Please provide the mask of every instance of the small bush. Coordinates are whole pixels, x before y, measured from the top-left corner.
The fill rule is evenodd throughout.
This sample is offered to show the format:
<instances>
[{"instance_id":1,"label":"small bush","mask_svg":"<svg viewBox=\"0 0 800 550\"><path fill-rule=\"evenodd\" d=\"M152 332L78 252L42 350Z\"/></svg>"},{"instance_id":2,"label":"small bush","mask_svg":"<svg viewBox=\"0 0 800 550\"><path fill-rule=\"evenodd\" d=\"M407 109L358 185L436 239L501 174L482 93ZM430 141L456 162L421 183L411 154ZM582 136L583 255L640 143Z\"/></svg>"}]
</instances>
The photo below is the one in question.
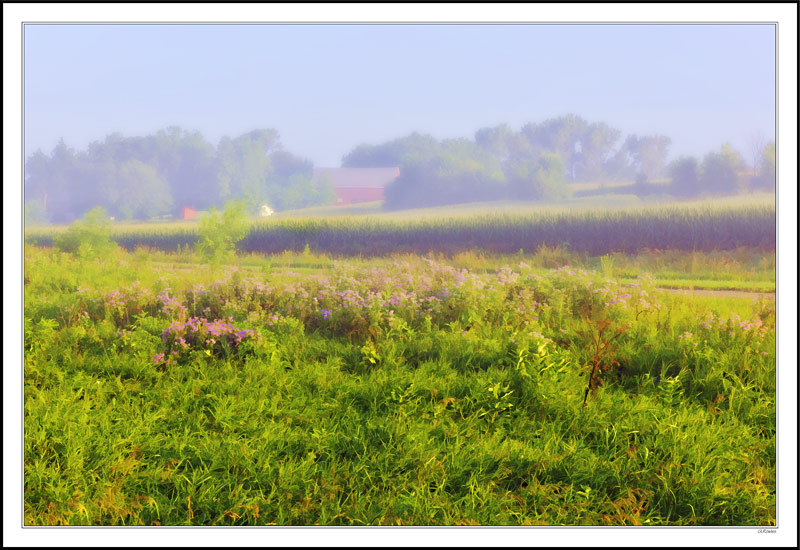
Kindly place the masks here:
<instances>
[{"instance_id":1,"label":"small bush","mask_svg":"<svg viewBox=\"0 0 800 550\"><path fill-rule=\"evenodd\" d=\"M92 259L109 253L117 246L110 236L111 224L106 211L101 207L96 207L85 215L84 219L74 222L66 232L55 237L54 246L61 251L70 253L84 259Z\"/></svg>"},{"instance_id":2,"label":"small bush","mask_svg":"<svg viewBox=\"0 0 800 550\"><path fill-rule=\"evenodd\" d=\"M197 251L208 261L213 264L218 264L233 253L237 242L241 240L246 235L248 227L248 220L244 204L240 202L229 202L221 213L213 207L207 215L200 220L199 232L199 241L197 245Z\"/></svg>"}]
</instances>

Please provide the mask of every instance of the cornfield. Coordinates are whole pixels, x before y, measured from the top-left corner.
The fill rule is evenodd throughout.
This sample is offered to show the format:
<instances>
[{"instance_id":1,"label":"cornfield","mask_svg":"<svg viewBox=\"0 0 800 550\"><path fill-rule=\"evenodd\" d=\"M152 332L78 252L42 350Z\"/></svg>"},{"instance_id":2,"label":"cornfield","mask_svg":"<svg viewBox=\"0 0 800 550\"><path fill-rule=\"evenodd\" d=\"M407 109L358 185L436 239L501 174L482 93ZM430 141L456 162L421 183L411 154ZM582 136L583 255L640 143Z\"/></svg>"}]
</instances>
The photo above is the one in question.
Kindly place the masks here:
<instances>
[{"instance_id":1,"label":"cornfield","mask_svg":"<svg viewBox=\"0 0 800 550\"><path fill-rule=\"evenodd\" d=\"M549 247L562 246L578 252L599 255L615 252L632 253L648 249L694 250L698 251L727 250L745 246L774 250L776 243L776 213L774 205L703 207L670 206L657 209L595 210L544 212L523 215L513 214L476 215L471 217L388 219L361 217L342 217L268 220L254 223L237 248L242 252L278 253L286 250L299 251L308 245L312 250L337 255L380 255L392 253L427 253L433 251L448 254L474 249L495 253L514 253L520 250L533 251L544 245ZM197 239L197 227L184 225L114 228L112 238L127 250L142 246L166 250L174 250L194 245ZM52 246L54 230L38 229L26 232L25 241L43 246Z\"/></svg>"}]
</instances>

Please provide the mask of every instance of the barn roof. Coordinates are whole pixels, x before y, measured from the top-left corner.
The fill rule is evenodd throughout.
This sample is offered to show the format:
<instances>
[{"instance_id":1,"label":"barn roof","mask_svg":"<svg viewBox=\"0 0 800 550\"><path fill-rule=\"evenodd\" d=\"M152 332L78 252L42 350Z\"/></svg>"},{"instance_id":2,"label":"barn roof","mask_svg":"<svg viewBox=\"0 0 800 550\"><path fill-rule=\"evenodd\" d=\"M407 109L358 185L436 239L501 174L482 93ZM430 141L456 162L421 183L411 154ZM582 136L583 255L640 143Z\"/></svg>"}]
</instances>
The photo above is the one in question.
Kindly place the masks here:
<instances>
[{"instance_id":1,"label":"barn roof","mask_svg":"<svg viewBox=\"0 0 800 550\"><path fill-rule=\"evenodd\" d=\"M316 183L325 176L330 184L335 188L383 188L399 176L399 167L382 167L380 168L320 168L314 169L313 176L314 183Z\"/></svg>"}]
</instances>

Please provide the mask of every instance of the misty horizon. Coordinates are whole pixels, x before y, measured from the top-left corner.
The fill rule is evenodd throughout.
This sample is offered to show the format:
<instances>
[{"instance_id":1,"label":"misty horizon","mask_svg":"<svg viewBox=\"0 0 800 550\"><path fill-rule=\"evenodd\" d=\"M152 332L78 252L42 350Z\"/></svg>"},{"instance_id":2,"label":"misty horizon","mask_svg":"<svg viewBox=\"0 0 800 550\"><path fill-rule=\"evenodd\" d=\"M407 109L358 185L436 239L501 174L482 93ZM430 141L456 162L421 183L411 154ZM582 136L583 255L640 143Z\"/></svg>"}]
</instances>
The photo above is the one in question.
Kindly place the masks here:
<instances>
[{"instance_id":1,"label":"misty horizon","mask_svg":"<svg viewBox=\"0 0 800 550\"><path fill-rule=\"evenodd\" d=\"M78 152L87 151L91 146L101 144L108 139L114 137L125 139L145 138L175 128L193 134L199 134L210 143L215 146L225 139L231 139L264 129L262 126L247 127L240 132L222 135L217 139L213 139L199 128L185 127L178 124L170 124L148 131L135 134L112 130L103 135L92 138L80 144L72 143L62 137L57 138L51 147L38 147L32 150L26 151L26 160L39 151L49 156L58 148L61 141L68 148ZM312 162L315 168L337 168L342 166L342 162L353 150L362 145L378 145L415 134L430 136L439 141L456 140L474 140L476 131L486 128L507 125L511 130L519 131L526 123L513 126L501 121L494 125L477 128L472 132L462 135L443 135L421 129L413 129L403 134L388 136L384 139L375 141L357 140L336 159L332 157L329 163L318 163L311 156L288 147L279 128L269 128L277 131L284 149ZM672 142L666 159L668 163L680 157L700 157L727 144L735 144L733 139L724 139L719 143L707 149L681 152L675 152L674 142ZM747 141L753 137L759 137L764 143L776 140L774 135L769 135L755 132L746 140L742 140L741 147L733 147L747 159L749 150L753 147ZM530 124L571 116L581 117L579 113L564 112L563 114L545 119L526 122ZM624 134L616 146L621 146L625 136L638 134ZM646 135L665 135L657 130ZM616 126L608 121L596 121L607 122L612 126Z\"/></svg>"},{"instance_id":2,"label":"misty horizon","mask_svg":"<svg viewBox=\"0 0 800 550\"><path fill-rule=\"evenodd\" d=\"M625 134L669 136L672 141L668 160L718 149L726 141L744 153L753 134L775 140L775 25L322 25L25 25L25 158L40 149L48 154L61 139L77 151L118 131L126 137L149 135L172 126L199 132L212 143L262 127L277 130L286 149L321 166L340 167L341 159L361 143L378 144L416 131L439 139L472 138L478 129L505 123L515 131L528 122L554 118L571 113L610 124Z\"/></svg>"}]
</instances>

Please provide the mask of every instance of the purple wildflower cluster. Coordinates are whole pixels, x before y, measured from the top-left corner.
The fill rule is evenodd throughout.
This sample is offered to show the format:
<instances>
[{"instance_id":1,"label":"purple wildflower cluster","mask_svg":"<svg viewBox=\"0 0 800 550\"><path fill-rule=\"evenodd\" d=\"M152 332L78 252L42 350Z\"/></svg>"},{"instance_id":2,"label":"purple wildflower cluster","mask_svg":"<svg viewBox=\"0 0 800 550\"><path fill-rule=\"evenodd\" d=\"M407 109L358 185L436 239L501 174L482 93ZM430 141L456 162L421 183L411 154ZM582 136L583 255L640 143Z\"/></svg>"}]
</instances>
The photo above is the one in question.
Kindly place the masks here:
<instances>
[{"instance_id":1,"label":"purple wildflower cluster","mask_svg":"<svg viewBox=\"0 0 800 550\"><path fill-rule=\"evenodd\" d=\"M584 279L590 276L587 271L569 266L570 265L565 265L552 271L556 278L562 280L566 280L576 278L580 280Z\"/></svg>"},{"instance_id":2,"label":"purple wildflower cluster","mask_svg":"<svg viewBox=\"0 0 800 550\"><path fill-rule=\"evenodd\" d=\"M520 274L513 271L512 268L506 266L499 269L496 275L497 282L502 285L511 285L517 282L520 278Z\"/></svg>"},{"instance_id":3,"label":"purple wildflower cluster","mask_svg":"<svg viewBox=\"0 0 800 550\"><path fill-rule=\"evenodd\" d=\"M196 349L215 356L237 349L241 343L259 339L258 332L234 328L233 319L241 319L250 326L273 327L277 330L302 324L309 330L321 329L343 335L369 335L378 330L397 331L433 326L474 326L476 318L501 319L522 334L538 339L544 333L553 338L557 333L564 315L575 315L590 310L621 322L639 318L643 314L661 316L658 296L651 296L653 279L642 275L636 281L623 284L566 265L547 274L533 273L527 264L520 263L519 268L504 267L493 273L476 273L423 258L424 265L417 261L395 261L389 268L363 267L350 263L334 262L334 271L277 283L238 273L229 273L212 283L173 290L167 281L161 281L155 294L136 284L103 294L82 287L78 289L82 310L91 312L93 318L144 311L172 322L162 336L167 350L153 359L157 364L177 359ZM679 342L693 344L704 339L744 336L749 343L758 337L762 342L774 317L763 308L751 319L743 320L737 316L700 318L696 324L678 327ZM469 335L480 336L480 331L470 331ZM97 301L97 310L89 306ZM119 328L128 326L128 319Z\"/></svg>"},{"instance_id":4,"label":"purple wildflower cluster","mask_svg":"<svg viewBox=\"0 0 800 550\"><path fill-rule=\"evenodd\" d=\"M106 318L114 320L119 327L125 326L132 316L150 310L153 295L150 289L143 287L139 281L135 281L130 285L105 292L98 291L83 287L79 287L76 292L80 299L79 304L82 317L91 318Z\"/></svg>"},{"instance_id":5,"label":"purple wildflower cluster","mask_svg":"<svg viewBox=\"0 0 800 550\"><path fill-rule=\"evenodd\" d=\"M762 340L766 337L767 333L775 330L767 327L759 316L749 319L744 320L737 314L731 312L728 318L709 313L705 320L699 323L699 327L707 333L723 331L732 337L743 337L747 339L754 338Z\"/></svg>"},{"instance_id":6,"label":"purple wildflower cluster","mask_svg":"<svg viewBox=\"0 0 800 550\"><path fill-rule=\"evenodd\" d=\"M627 293L614 296L610 301L605 303L606 306L611 306L620 305L624 308L628 306L627 301L631 298L631 294Z\"/></svg>"},{"instance_id":7,"label":"purple wildflower cluster","mask_svg":"<svg viewBox=\"0 0 800 550\"><path fill-rule=\"evenodd\" d=\"M157 297L160 304L160 310L164 315L184 318L188 310L177 297L170 296L168 290L163 290Z\"/></svg>"},{"instance_id":8,"label":"purple wildflower cluster","mask_svg":"<svg viewBox=\"0 0 800 550\"><path fill-rule=\"evenodd\" d=\"M190 351L206 351L210 355L217 357L236 351L242 342L259 342L262 338L258 331L246 329L237 329L233 324L233 318L221 319L210 321L204 318L191 317L184 321L180 320L172 322L162 334L162 340L166 346L166 352L153 357L153 362L158 364L174 360L179 360L186 357Z\"/></svg>"}]
</instances>

